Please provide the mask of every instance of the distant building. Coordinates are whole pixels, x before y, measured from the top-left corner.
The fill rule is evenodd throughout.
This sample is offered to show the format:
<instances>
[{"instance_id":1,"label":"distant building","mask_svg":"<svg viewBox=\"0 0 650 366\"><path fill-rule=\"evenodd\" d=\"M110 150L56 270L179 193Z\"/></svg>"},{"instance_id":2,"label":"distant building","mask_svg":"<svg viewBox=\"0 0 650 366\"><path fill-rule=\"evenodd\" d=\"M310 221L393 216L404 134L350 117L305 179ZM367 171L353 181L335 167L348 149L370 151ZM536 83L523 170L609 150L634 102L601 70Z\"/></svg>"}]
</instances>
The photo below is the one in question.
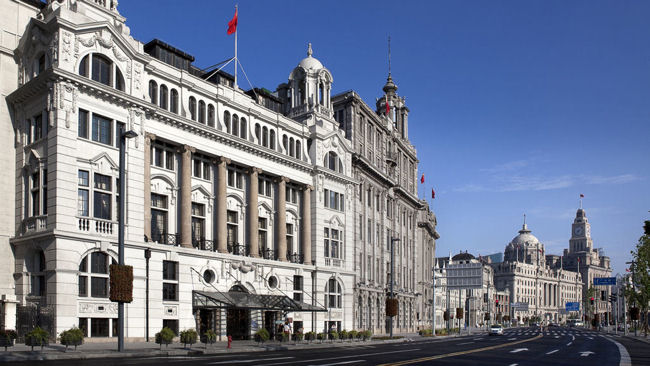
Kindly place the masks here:
<instances>
[{"instance_id":1,"label":"distant building","mask_svg":"<svg viewBox=\"0 0 650 366\"><path fill-rule=\"evenodd\" d=\"M504 258L504 254L502 253L495 253L493 254L481 256L484 258L488 258L491 264L492 263L499 263L503 262Z\"/></svg>"}]
</instances>

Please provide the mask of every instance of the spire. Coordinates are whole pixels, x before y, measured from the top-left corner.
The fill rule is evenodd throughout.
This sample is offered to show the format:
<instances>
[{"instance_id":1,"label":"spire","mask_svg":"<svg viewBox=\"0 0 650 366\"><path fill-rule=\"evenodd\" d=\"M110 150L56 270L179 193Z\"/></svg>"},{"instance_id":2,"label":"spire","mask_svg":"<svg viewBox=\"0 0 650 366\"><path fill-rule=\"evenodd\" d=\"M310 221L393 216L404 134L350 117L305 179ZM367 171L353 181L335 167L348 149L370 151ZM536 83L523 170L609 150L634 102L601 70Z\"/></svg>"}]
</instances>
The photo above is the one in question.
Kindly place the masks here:
<instances>
[{"instance_id":1,"label":"spire","mask_svg":"<svg viewBox=\"0 0 650 366\"><path fill-rule=\"evenodd\" d=\"M522 230L519 231L520 234L528 233L532 232L528 229L526 222L526 214L523 214L523 221Z\"/></svg>"},{"instance_id":2,"label":"spire","mask_svg":"<svg viewBox=\"0 0 650 366\"><path fill-rule=\"evenodd\" d=\"M312 48L312 44L310 43L308 43L308 47L307 54L308 57L312 57L313 52Z\"/></svg>"},{"instance_id":3,"label":"spire","mask_svg":"<svg viewBox=\"0 0 650 366\"><path fill-rule=\"evenodd\" d=\"M390 79L391 73L391 55L390 40L390 36L388 36L388 74Z\"/></svg>"},{"instance_id":4,"label":"spire","mask_svg":"<svg viewBox=\"0 0 650 366\"><path fill-rule=\"evenodd\" d=\"M392 78L391 71L391 56L390 39L390 35L388 38L388 74L387 81L383 88L383 91L387 94L395 94L395 93L398 88L394 83Z\"/></svg>"}]
</instances>

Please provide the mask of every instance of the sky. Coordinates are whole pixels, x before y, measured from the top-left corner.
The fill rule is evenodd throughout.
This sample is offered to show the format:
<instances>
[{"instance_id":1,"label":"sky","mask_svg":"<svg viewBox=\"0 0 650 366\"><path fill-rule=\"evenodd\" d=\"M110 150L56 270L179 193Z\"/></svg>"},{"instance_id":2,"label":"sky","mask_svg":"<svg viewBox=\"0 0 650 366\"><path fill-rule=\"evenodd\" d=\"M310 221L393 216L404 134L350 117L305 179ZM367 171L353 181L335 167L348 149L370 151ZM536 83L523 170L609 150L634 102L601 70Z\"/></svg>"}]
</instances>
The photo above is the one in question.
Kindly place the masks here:
<instances>
[{"instance_id":1,"label":"sky","mask_svg":"<svg viewBox=\"0 0 650 366\"><path fill-rule=\"evenodd\" d=\"M437 257L466 250L475 255L502 252L521 227L525 213L529 227L545 246L547 253L561 254L568 244L580 194L585 194L583 205L590 223L594 245L610 256L614 273L623 272L642 231L643 221L650 219L650 21L650 2L646 1L342 1L238 1L239 5L238 56L252 85L273 90L287 80L290 72L306 54L309 41L316 57L333 73L333 94L353 89L372 107L381 95L388 71L387 37L391 37L392 76L409 108L409 137L416 148L425 182L419 195L429 199L438 221ZM146 1L120 1L118 9L125 18L134 38L145 43L156 37L196 57L195 66L205 68L234 56L234 37L226 34L227 24L234 14L235 1ZM431 187L437 196L431 203ZM240 85L247 90L248 84L241 79Z\"/></svg>"}]
</instances>

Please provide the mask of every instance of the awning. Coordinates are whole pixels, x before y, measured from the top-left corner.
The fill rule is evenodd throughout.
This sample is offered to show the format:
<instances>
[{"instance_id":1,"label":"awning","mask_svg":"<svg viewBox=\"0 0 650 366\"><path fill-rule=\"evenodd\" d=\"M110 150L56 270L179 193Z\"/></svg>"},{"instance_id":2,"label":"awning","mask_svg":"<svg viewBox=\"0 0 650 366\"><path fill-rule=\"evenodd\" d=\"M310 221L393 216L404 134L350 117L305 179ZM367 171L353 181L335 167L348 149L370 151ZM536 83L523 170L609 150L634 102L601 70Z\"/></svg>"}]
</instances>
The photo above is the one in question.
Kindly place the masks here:
<instances>
[{"instance_id":1,"label":"awning","mask_svg":"<svg viewBox=\"0 0 650 366\"><path fill-rule=\"evenodd\" d=\"M255 309L262 310L272 310L288 312L326 312L326 309L299 301L294 300L284 295L264 295L233 291L227 292L217 292L193 291L193 307L198 308L213 308L211 309L224 308Z\"/></svg>"}]
</instances>

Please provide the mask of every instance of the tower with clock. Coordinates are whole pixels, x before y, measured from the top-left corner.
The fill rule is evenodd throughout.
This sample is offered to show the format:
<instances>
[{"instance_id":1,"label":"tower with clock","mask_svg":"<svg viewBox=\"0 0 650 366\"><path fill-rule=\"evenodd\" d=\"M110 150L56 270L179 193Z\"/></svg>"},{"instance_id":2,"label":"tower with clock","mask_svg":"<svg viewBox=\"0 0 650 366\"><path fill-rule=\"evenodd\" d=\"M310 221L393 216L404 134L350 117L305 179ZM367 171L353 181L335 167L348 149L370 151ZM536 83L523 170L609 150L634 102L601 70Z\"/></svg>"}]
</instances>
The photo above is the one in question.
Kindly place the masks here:
<instances>
[{"instance_id":1,"label":"tower with clock","mask_svg":"<svg viewBox=\"0 0 650 366\"><path fill-rule=\"evenodd\" d=\"M584 252L590 252L593 247L593 242L590 233L590 225L586 216L585 210L581 208L577 210L576 217L572 225L572 234L569 243L569 253Z\"/></svg>"}]
</instances>

